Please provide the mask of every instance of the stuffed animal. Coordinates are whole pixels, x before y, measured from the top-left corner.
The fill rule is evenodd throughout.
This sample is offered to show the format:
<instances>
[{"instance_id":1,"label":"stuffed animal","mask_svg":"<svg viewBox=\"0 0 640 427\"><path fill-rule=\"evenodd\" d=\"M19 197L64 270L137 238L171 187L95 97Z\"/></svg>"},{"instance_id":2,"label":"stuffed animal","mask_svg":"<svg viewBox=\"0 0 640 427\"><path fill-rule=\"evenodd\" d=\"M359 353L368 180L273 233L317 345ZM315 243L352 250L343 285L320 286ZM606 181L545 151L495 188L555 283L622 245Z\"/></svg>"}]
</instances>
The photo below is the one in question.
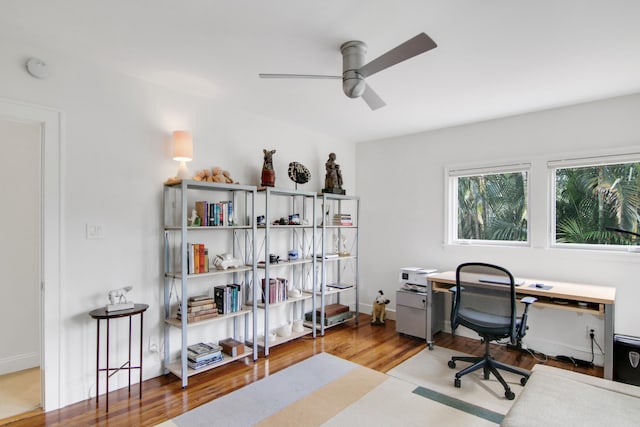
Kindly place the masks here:
<instances>
[{"instance_id":1,"label":"stuffed animal","mask_svg":"<svg viewBox=\"0 0 640 427\"><path fill-rule=\"evenodd\" d=\"M227 183L227 181L225 177L221 168L219 167L215 167L211 169L212 175L212 182L223 183Z\"/></svg>"},{"instance_id":2,"label":"stuffed animal","mask_svg":"<svg viewBox=\"0 0 640 427\"><path fill-rule=\"evenodd\" d=\"M379 290L379 294L374 300L373 305L371 325L385 325L386 309L386 305L390 303L390 300L385 298L382 290Z\"/></svg>"}]
</instances>

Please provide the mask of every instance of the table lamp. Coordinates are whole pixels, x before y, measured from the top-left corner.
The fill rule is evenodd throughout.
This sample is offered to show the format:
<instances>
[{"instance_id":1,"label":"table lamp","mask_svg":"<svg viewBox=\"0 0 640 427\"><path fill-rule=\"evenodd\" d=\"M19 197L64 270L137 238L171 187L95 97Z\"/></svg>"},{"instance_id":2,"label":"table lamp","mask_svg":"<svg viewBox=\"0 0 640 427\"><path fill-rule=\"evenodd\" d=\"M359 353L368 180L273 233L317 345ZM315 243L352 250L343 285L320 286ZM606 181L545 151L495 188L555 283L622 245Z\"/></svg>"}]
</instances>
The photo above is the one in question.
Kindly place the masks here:
<instances>
[{"instance_id":1,"label":"table lamp","mask_svg":"<svg viewBox=\"0 0 640 427\"><path fill-rule=\"evenodd\" d=\"M177 174L177 177L181 179L189 179L189 173L185 162L191 161L193 156L193 151L192 136L190 132L182 130L178 130L173 132L172 138L173 142L173 159L180 162Z\"/></svg>"}]
</instances>

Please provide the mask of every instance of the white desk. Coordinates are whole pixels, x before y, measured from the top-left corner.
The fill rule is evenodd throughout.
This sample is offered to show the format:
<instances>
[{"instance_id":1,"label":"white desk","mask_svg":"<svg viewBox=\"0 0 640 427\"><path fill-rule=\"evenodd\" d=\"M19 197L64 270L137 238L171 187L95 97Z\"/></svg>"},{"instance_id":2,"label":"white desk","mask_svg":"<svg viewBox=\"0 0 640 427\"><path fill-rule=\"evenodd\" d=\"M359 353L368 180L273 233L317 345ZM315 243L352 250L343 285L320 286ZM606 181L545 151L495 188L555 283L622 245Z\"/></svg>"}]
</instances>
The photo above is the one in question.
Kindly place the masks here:
<instances>
[{"instance_id":1,"label":"white desk","mask_svg":"<svg viewBox=\"0 0 640 427\"><path fill-rule=\"evenodd\" d=\"M541 279L517 278L525 282L516 288L517 297L534 296L539 300L534 305L564 310L593 314L604 317L604 378L613 379L613 349L615 288L582 284L560 282ZM451 287L456 284L455 270L431 275L427 277L428 284L427 289L428 296L427 301L427 311L432 312L433 292L448 292ZM427 344L431 350L433 346L432 326L427 315ZM543 283L551 289L536 288L535 283Z\"/></svg>"}]
</instances>

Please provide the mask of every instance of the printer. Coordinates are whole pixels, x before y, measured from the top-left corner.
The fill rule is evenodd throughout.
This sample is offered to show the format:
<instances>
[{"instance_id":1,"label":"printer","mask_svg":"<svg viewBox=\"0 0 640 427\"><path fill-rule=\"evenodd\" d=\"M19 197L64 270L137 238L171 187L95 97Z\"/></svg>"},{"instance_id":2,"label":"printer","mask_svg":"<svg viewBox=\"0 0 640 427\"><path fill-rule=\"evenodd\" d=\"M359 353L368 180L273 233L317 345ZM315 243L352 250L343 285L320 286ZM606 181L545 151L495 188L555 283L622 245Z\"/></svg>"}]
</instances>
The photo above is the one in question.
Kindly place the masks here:
<instances>
[{"instance_id":1,"label":"printer","mask_svg":"<svg viewBox=\"0 0 640 427\"><path fill-rule=\"evenodd\" d=\"M432 273L436 273L436 269L431 269L419 267L405 267L401 268L399 281L402 285L402 288L405 289L417 291L424 290L427 285L427 276Z\"/></svg>"}]
</instances>

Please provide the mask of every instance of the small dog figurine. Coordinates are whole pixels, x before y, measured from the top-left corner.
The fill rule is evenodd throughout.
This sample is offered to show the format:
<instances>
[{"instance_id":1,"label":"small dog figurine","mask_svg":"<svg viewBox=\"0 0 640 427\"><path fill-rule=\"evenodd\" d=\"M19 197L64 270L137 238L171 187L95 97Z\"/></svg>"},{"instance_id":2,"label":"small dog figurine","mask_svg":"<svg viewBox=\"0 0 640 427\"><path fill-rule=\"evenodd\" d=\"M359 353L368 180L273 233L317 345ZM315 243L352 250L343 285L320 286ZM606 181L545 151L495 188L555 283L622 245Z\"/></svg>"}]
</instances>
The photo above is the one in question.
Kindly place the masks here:
<instances>
[{"instance_id":1,"label":"small dog figurine","mask_svg":"<svg viewBox=\"0 0 640 427\"><path fill-rule=\"evenodd\" d=\"M382 290L379 290L379 295L375 299L373 303L373 307L371 325L384 325L386 314L386 305L389 304L390 300L385 298Z\"/></svg>"}]
</instances>

